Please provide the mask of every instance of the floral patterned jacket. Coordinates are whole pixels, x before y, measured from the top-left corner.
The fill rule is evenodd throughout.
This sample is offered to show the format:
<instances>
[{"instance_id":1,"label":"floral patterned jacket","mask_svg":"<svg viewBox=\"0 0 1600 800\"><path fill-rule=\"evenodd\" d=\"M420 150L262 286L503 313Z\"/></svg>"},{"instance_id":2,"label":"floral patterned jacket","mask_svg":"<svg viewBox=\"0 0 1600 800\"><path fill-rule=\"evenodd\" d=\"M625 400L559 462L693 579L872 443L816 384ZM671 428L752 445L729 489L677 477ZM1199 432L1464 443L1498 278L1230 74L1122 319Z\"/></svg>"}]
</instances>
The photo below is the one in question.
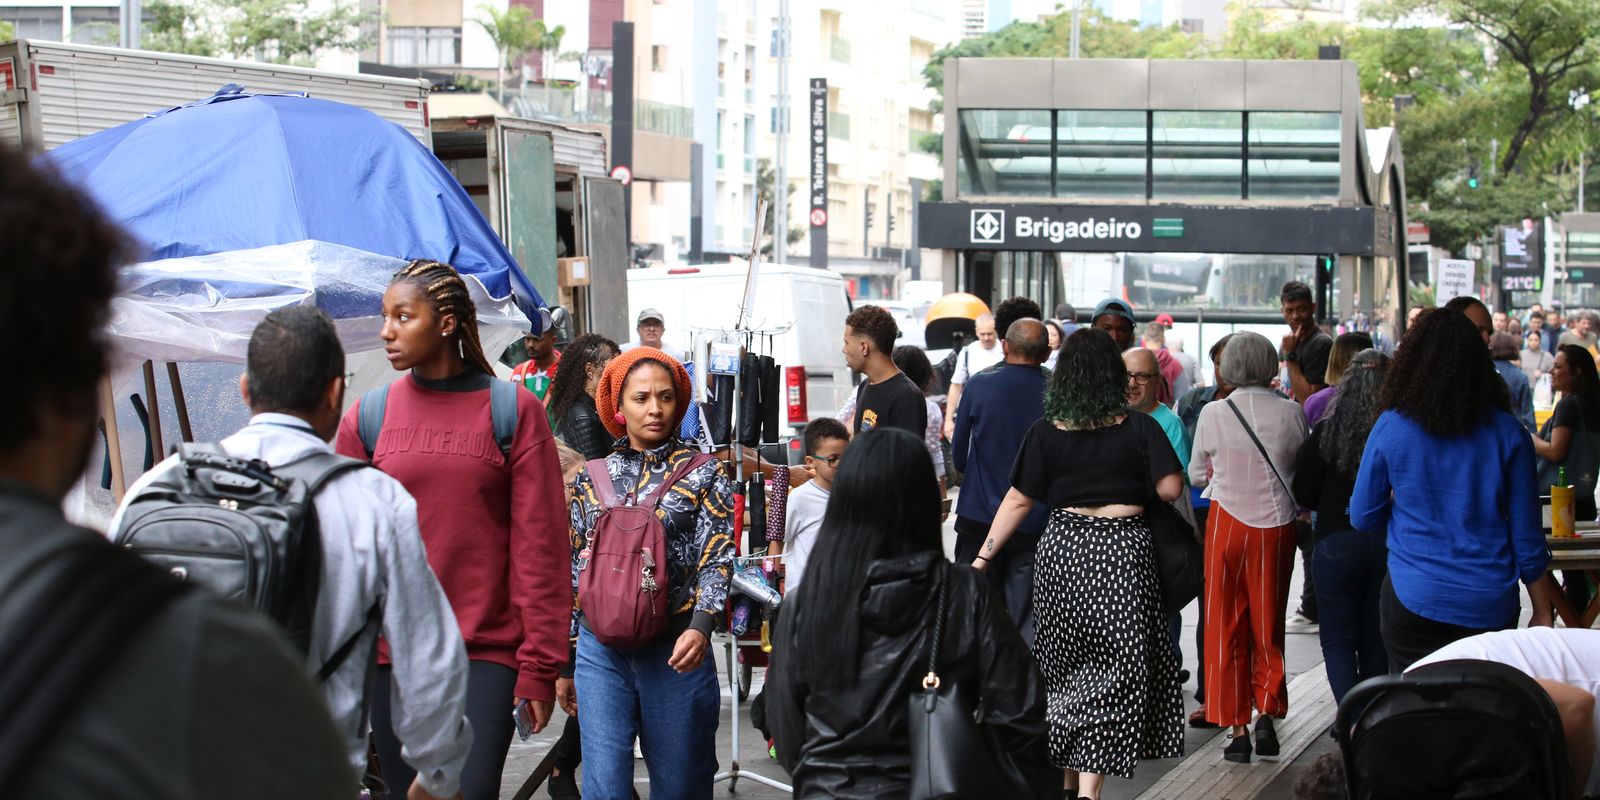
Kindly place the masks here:
<instances>
[{"instance_id":1,"label":"floral patterned jacket","mask_svg":"<svg viewBox=\"0 0 1600 800\"><path fill-rule=\"evenodd\" d=\"M675 618L667 628L676 634L689 627L709 635L716 619L725 611L735 547L732 538L733 486L721 462L712 459L694 470L663 496L655 511L666 528L669 585L668 604ZM619 497L635 491L639 495L664 481L676 468L699 452L676 438L656 448L641 452L632 449L625 437L617 441L606 461L609 477ZM577 597L579 556L602 508L587 465L576 477L569 500L574 604L571 635L575 643L582 614Z\"/></svg>"}]
</instances>

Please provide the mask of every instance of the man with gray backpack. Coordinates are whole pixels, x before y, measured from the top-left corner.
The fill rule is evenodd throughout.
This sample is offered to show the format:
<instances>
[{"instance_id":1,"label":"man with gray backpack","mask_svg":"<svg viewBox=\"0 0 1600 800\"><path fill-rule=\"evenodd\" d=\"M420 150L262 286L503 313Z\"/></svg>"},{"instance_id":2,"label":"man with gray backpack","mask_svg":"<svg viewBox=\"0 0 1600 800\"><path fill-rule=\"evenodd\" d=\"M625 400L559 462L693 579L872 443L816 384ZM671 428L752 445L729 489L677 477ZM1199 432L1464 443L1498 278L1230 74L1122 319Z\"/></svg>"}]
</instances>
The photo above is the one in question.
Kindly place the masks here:
<instances>
[{"instance_id":1,"label":"man with gray backpack","mask_svg":"<svg viewBox=\"0 0 1600 800\"><path fill-rule=\"evenodd\" d=\"M367 729L368 685L380 632L389 649L394 671L393 725L418 776L411 787L389 787L389 796L417 799L458 796L461 771L473 738L465 714L468 667L464 645L448 601L428 563L418 529L415 501L397 481L359 461L335 455L328 443L338 428L345 389L344 354L332 321L316 307L298 306L273 311L253 331L240 390L253 415L247 427L217 445L186 445L135 483L109 529L113 541L177 576L236 599L276 619L304 652L308 671L320 687L347 746L351 767L364 770L368 761Z\"/></svg>"}]
</instances>

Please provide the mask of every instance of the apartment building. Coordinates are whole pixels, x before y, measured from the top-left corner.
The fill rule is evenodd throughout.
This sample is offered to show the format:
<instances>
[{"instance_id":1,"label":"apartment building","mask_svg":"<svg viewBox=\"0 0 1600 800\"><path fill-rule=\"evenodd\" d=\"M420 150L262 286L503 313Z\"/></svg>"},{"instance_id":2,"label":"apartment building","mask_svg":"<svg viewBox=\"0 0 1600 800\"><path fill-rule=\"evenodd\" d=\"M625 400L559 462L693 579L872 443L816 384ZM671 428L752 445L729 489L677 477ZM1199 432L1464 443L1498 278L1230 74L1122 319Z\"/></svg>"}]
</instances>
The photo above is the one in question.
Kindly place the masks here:
<instances>
[{"instance_id":1,"label":"apartment building","mask_svg":"<svg viewBox=\"0 0 1600 800\"><path fill-rule=\"evenodd\" d=\"M38 39L114 46L120 44L121 7L119 0L0 0L0 21L12 24L16 38Z\"/></svg>"},{"instance_id":2,"label":"apartment building","mask_svg":"<svg viewBox=\"0 0 1600 800\"><path fill-rule=\"evenodd\" d=\"M929 110L936 96L926 86L922 71L935 52L962 37L964 0L888 0L869 4L830 0L791 0L787 177L796 190L788 207L789 224L808 230L809 132L806 106L811 78L827 80L828 247L830 266L850 278L859 298L894 297L911 257L911 180L933 181L942 175L937 158L923 150L922 141L943 134L941 120ZM764 79L758 94L765 106L758 144L759 152L776 154L779 119L775 80ZM758 23L764 43L762 75L774 76L778 43L772 3ZM789 262L805 263L810 234L790 248ZM925 274L938 275L937 253L929 252L923 260Z\"/></svg>"}]
</instances>

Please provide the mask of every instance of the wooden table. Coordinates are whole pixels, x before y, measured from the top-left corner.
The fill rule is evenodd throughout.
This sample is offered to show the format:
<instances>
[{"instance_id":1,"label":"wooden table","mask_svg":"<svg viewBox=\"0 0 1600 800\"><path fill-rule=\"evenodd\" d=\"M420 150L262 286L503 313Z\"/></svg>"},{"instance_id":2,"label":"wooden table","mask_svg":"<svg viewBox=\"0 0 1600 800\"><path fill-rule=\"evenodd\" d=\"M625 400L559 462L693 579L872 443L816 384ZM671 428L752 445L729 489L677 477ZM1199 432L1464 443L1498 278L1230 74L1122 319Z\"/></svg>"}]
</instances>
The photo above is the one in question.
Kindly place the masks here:
<instances>
[{"instance_id":1,"label":"wooden table","mask_svg":"<svg viewBox=\"0 0 1600 800\"><path fill-rule=\"evenodd\" d=\"M1569 570L1585 572L1592 579L1600 578L1600 535L1560 537L1547 536L1546 541L1553 557L1546 569L1552 573L1558 570ZM1568 602L1564 592L1557 594L1556 613L1567 627L1591 628L1600 614L1600 590L1580 615ZM1578 524L1578 532L1600 530L1594 522Z\"/></svg>"}]
</instances>

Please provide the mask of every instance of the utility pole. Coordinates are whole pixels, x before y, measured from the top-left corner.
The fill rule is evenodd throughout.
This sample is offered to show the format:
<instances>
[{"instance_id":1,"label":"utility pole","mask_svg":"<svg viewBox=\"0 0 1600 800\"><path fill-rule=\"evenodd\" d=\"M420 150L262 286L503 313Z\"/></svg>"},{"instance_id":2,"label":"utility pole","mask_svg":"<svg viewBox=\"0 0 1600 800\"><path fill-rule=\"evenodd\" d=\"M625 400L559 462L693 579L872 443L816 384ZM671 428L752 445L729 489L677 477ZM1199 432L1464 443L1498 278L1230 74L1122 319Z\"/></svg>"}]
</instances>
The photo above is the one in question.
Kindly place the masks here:
<instances>
[{"instance_id":1,"label":"utility pole","mask_svg":"<svg viewBox=\"0 0 1600 800\"><path fill-rule=\"evenodd\" d=\"M776 140L775 175L772 203L774 211L774 221L771 227L774 240L773 263L787 264L787 246L788 214L787 201L788 179L786 166L788 146L788 132L790 116L788 84L789 80L788 73L790 49L790 33L789 0L780 0L776 32L777 62Z\"/></svg>"},{"instance_id":2,"label":"utility pole","mask_svg":"<svg viewBox=\"0 0 1600 800\"><path fill-rule=\"evenodd\" d=\"M141 0L122 0L120 12L121 16L121 42L123 47L127 49L138 49L141 37L142 7Z\"/></svg>"}]
</instances>

